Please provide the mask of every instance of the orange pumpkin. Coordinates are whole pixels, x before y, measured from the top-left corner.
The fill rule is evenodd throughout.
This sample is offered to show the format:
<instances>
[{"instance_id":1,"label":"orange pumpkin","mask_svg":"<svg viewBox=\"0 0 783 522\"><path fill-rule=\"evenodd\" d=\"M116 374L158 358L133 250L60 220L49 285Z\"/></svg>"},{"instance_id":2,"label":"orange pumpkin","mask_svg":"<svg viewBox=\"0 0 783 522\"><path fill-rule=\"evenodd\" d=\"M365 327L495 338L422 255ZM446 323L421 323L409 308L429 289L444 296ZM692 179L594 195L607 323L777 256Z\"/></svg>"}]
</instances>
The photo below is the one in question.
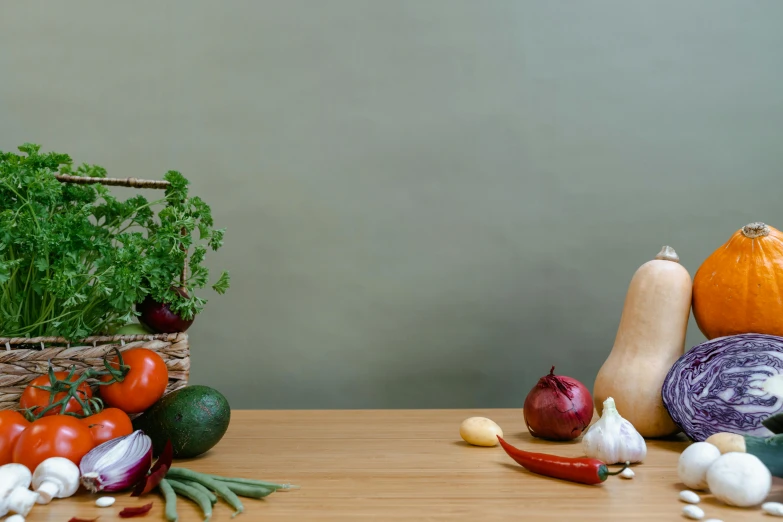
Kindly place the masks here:
<instances>
[{"instance_id":1,"label":"orange pumpkin","mask_svg":"<svg viewBox=\"0 0 783 522\"><path fill-rule=\"evenodd\" d=\"M756 333L783 336L783 232L763 223L758 222L746 225L732 235L728 241L709 256L699 268L693 278L692 308L697 325L707 339L745 333Z\"/></svg>"}]
</instances>

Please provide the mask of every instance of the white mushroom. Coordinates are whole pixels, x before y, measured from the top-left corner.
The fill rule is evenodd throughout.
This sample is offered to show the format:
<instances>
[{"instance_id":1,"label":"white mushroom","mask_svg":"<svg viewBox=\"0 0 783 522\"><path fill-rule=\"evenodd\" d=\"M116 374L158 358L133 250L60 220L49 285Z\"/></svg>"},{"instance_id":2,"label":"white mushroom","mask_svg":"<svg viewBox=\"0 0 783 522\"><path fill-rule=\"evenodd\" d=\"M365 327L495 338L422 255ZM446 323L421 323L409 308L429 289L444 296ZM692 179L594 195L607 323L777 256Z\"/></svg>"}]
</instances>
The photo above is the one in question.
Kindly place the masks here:
<instances>
[{"instance_id":1,"label":"white mushroom","mask_svg":"<svg viewBox=\"0 0 783 522\"><path fill-rule=\"evenodd\" d=\"M680 479L686 487L697 490L706 490L707 486L706 475L709 468L721 455L720 450L715 446L709 443L703 442L695 442L686 448L680 456L678 463L678 475Z\"/></svg>"},{"instance_id":2,"label":"white mushroom","mask_svg":"<svg viewBox=\"0 0 783 522\"><path fill-rule=\"evenodd\" d=\"M740 507L748 507L755 506L763 502L771 490L772 478L771 473L757 456L745 453L730 452L722 455L711 465L707 473L707 482L709 489L715 497L729 505Z\"/></svg>"},{"instance_id":3,"label":"white mushroom","mask_svg":"<svg viewBox=\"0 0 783 522\"><path fill-rule=\"evenodd\" d=\"M23 516L27 515L35 504L38 498L38 494L28 489L27 486L20 486L15 488L1 501L0 508L0 516L9 513L16 513Z\"/></svg>"},{"instance_id":4,"label":"white mushroom","mask_svg":"<svg viewBox=\"0 0 783 522\"><path fill-rule=\"evenodd\" d=\"M0 516L4 515L10 512L21 514L25 517L35 503L38 495L28 489L30 485L32 477L30 470L24 465L16 463L10 463L0 467Z\"/></svg>"},{"instance_id":5,"label":"white mushroom","mask_svg":"<svg viewBox=\"0 0 783 522\"><path fill-rule=\"evenodd\" d=\"M32 480L32 473L26 466L16 463L11 463L0 466L0 498L5 498L11 491L17 487L29 488Z\"/></svg>"},{"instance_id":6,"label":"white mushroom","mask_svg":"<svg viewBox=\"0 0 783 522\"><path fill-rule=\"evenodd\" d=\"M39 495L38 504L48 504L54 498L64 498L72 496L78 489L80 484L79 480L80 476L79 468L72 462L66 458L58 457L52 457L43 461L38 466L33 474L32 483L33 487Z\"/></svg>"}]
</instances>

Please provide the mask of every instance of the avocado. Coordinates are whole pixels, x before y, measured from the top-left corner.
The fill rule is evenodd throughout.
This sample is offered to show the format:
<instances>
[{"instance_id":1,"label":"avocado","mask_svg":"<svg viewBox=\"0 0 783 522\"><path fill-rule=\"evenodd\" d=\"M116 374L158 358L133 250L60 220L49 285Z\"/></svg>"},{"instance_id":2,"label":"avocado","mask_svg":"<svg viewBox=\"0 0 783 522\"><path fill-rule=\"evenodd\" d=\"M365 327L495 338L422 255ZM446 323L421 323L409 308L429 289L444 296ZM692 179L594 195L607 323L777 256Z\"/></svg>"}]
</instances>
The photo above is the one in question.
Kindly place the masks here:
<instances>
[{"instance_id":1,"label":"avocado","mask_svg":"<svg viewBox=\"0 0 783 522\"><path fill-rule=\"evenodd\" d=\"M151 438L155 457L161 453L167 440L171 440L174 458L192 458L207 452L219 442L227 430L230 419L230 407L226 398L215 389L201 385L191 385L171 393L163 397L140 416L133 420L134 430L141 430Z\"/></svg>"}]
</instances>

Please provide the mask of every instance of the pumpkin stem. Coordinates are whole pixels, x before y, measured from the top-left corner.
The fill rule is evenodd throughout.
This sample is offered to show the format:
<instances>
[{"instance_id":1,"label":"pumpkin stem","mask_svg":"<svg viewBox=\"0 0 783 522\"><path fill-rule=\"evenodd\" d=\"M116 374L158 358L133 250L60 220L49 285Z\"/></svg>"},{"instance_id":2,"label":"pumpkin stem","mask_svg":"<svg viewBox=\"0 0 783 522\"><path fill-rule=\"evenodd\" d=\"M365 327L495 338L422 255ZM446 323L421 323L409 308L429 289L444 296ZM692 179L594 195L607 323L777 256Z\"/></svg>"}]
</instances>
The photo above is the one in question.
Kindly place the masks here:
<instances>
[{"instance_id":1,"label":"pumpkin stem","mask_svg":"<svg viewBox=\"0 0 783 522\"><path fill-rule=\"evenodd\" d=\"M744 226L741 230L745 237L752 239L769 235L769 227L765 223L761 222L755 222Z\"/></svg>"},{"instance_id":2,"label":"pumpkin stem","mask_svg":"<svg viewBox=\"0 0 783 522\"><path fill-rule=\"evenodd\" d=\"M655 257L655 259L662 260L666 260L675 262L679 262L679 257L676 252L672 247L668 246L663 246L661 250Z\"/></svg>"}]
</instances>

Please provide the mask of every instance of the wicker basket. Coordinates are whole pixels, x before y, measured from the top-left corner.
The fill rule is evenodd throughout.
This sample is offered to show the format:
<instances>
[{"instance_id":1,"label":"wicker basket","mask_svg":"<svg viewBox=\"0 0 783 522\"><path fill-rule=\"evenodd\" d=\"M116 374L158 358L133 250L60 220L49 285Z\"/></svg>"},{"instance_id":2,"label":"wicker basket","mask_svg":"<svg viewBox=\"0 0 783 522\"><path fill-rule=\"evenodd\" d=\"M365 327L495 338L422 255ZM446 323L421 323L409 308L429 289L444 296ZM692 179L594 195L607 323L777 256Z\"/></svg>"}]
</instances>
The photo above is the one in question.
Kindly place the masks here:
<instances>
[{"instance_id":1,"label":"wicker basket","mask_svg":"<svg viewBox=\"0 0 783 522\"><path fill-rule=\"evenodd\" d=\"M136 347L143 347L158 353L166 363L170 375L166 394L186 386L189 377L190 355L188 335L183 332L164 334L142 335L93 336L71 344L66 339L58 337L14 338L0 337L0 410L18 409L20 397L26 385L36 377L47 374L50 361L56 371L68 370L75 365L79 371L91 367L97 370L104 369L103 357L117 348L121 351ZM67 175L55 175L60 182L83 184L99 183L104 185L143 188L166 189L169 185L168 181L154 180L79 177ZM182 275L183 282L187 276L187 263ZM97 388L96 382L91 382L92 387Z\"/></svg>"},{"instance_id":2,"label":"wicker basket","mask_svg":"<svg viewBox=\"0 0 783 522\"><path fill-rule=\"evenodd\" d=\"M50 360L55 371L69 370L74 365L80 371L90 367L100 370L104 368L103 357L112 352L116 346L121 351L136 347L143 347L158 353L166 363L169 375L169 382L166 394L185 386L189 375L190 362L188 338L186 333L91 337L73 347L62 338L50 337L28 338L0 338L0 401L0 410L18 409L20 397L26 385L35 378L47 373ZM43 348L25 348L35 344L43 345ZM92 381L91 386L98 387Z\"/></svg>"}]
</instances>

